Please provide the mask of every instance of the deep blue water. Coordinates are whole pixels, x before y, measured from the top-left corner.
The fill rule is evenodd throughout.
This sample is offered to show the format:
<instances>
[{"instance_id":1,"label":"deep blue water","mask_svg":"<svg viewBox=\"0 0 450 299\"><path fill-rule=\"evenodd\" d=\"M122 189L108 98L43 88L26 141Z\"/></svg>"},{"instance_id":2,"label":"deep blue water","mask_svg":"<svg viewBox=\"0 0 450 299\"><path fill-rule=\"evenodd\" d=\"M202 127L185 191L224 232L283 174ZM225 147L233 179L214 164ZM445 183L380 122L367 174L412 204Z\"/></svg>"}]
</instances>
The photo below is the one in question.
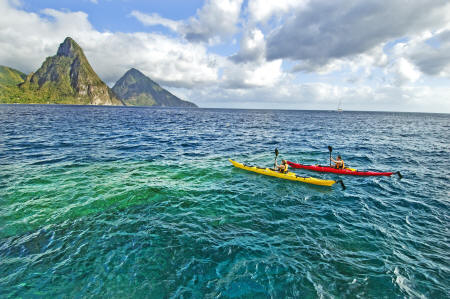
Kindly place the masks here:
<instances>
[{"instance_id":1,"label":"deep blue water","mask_svg":"<svg viewBox=\"0 0 450 299\"><path fill-rule=\"evenodd\" d=\"M170 298L304 298L325 297L395 298L410 297L449 298L450 266L450 191L450 114L436 114L312 111L231 110L221 109L182 109L24 105L0 105L0 297ZM363 170L400 171L404 177L347 177L297 170L300 175L344 180L347 189L320 187L263 176L234 168L227 159L265 166L272 166L276 146L280 152L279 158L312 164L328 164L328 145L332 145L336 154L341 154L348 165Z\"/></svg>"}]
</instances>

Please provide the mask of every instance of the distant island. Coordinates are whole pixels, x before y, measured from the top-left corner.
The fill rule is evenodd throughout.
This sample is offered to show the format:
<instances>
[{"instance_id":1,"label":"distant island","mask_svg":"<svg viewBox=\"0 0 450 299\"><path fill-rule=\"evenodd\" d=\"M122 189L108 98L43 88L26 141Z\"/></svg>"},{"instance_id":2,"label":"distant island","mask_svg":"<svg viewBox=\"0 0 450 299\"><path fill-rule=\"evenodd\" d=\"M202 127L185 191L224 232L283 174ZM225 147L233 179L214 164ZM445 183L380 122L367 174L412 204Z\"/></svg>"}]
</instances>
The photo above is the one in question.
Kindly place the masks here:
<instances>
[{"instance_id":1,"label":"distant island","mask_svg":"<svg viewBox=\"0 0 450 299\"><path fill-rule=\"evenodd\" d=\"M95 72L89 63L81 47L71 38L67 37L59 47L56 55L47 58L38 70L27 75L15 69L5 66L0 66L0 103L35 104L62 104L85 105L109 105L177 107L198 107L193 103L182 100L163 88L139 71L133 68L126 72L116 83L112 89L103 82Z\"/></svg>"}]
</instances>

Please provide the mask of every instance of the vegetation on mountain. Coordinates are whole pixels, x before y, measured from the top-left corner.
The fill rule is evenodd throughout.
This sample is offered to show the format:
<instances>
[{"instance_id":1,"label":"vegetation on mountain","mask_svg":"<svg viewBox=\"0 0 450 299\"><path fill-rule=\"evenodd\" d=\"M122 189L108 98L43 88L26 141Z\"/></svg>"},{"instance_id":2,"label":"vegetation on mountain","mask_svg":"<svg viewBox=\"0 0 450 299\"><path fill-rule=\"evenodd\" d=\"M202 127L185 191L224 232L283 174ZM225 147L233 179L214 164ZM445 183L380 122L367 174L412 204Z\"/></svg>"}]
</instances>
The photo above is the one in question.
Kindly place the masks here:
<instances>
[{"instance_id":1,"label":"vegetation on mountain","mask_svg":"<svg viewBox=\"0 0 450 299\"><path fill-rule=\"evenodd\" d=\"M19 102L21 97L22 92L18 89L17 84L23 83L26 78L26 74L12 68L4 66L0 66L0 103L12 103Z\"/></svg>"},{"instance_id":2,"label":"vegetation on mountain","mask_svg":"<svg viewBox=\"0 0 450 299\"><path fill-rule=\"evenodd\" d=\"M15 69L0 65L0 85L16 85L23 82L26 78L26 74L23 73Z\"/></svg>"}]
</instances>

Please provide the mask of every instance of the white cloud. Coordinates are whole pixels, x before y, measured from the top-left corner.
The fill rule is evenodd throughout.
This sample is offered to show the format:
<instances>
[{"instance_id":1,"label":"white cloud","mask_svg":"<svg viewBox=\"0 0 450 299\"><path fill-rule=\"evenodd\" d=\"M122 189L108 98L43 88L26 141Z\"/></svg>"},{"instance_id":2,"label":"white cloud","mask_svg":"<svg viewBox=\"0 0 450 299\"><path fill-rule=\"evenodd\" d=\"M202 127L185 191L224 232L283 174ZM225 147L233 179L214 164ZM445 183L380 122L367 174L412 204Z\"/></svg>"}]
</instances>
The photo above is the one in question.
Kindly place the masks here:
<instances>
[{"instance_id":1,"label":"white cloud","mask_svg":"<svg viewBox=\"0 0 450 299\"><path fill-rule=\"evenodd\" d=\"M334 59L329 61L325 64L321 64L314 61L309 60L305 60L301 61L295 66L293 67L292 72L312 72L323 75L326 74L342 69L346 62L345 60L339 59Z\"/></svg>"},{"instance_id":2,"label":"white cloud","mask_svg":"<svg viewBox=\"0 0 450 299\"><path fill-rule=\"evenodd\" d=\"M140 11L135 11L132 11L130 15L134 17L143 24L147 26L151 26L160 25L167 27L174 31L177 31L182 23L168 19L162 17L155 13L154 13L150 15L139 12Z\"/></svg>"},{"instance_id":3,"label":"white cloud","mask_svg":"<svg viewBox=\"0 0 450 299\"><path fill-rule=\"evenodd\" d=\"M450 23L440 29L435 31L427 31L410 39L395 46L393 50L393 55L407 59L417 67L423 73L432 76L450 77Z\"/></svg>"},{"instance_id":4,"label":"white cloud","mask_svg":"<svg viewBox=\"0 0 450 299\"><path fill-rule=\"evenodd\" d=\"M92 27L87 18L87 14L80 12L61 12L51 9L44 10L41 15L34 13L29 13L9 5L9 2L5 0L0 0L0 11L2 11L2 16L0 19L0 63L6 65L15 67L20 70L27 72L36 70L40 65L46 56L55 55L58 44L69 34L75 33L80 36L84 35L88 32L93 32Z\"/></svg>"},{"instance_id":5,"label":"white cloud","mask_svg":"<svg viewBox=\"0 0 450 299\"><path fill-rule=\"evenodd\" d=\"M281 68L282 60L275 60L270 62L264 61L247 62L238 64L230 62L224 65L222 80L223 87L234 89L243 89L261 87L274 87L280 80L283 76L283 72Z\"/></svg>"},{"instance_id":6,"label":"white cloud","mask_svg":"<svg viewBox=\"0 0 450 299\"><path fill-rule=\"evenodd\" d=\"M137 18L143 24L149 26L160 25L165 26L182 35L189 41L194 42L206 42L212 44L219 42L223 39L231 38L235 31L236 33L243 0L208 0L202 8L197 10L196 16L183 21L175 21L164 18L156 14L148 15L138 11L133 11L131 15Z\"/></svg>"},{"instance_id":7,"label":"white cloud","mask_svg":"<svg viewBox=\"0 0 450 299\"><path fill-rule=\"evenodd\" d=\"M378 70L387 66L389 62L388 56L384 53L383 49L384 45L382 44L364 53L356 55L350 58L330 59L327 63L323 64L313 60L303 60L297 63L291 70L291 72L295 73L299 72L316 74L320 75L337 76L335 72L339 72L339 78L344 79L348 82L355 83L374 79L374 72L380 71Z\"/></svg>"},{"instance_id":8,"label":"white cloud","mask_svg":"<svg viewBox=\"0 0 450 299\"><path fill-rule=\"evenodd\" d=\"M252 22L267 22L271 17L275 16L279 16L288 13L294 9L300 9L305 7L310 0L279 0L275 1L257 0L250 0L248 3L248 11Z\"/></svg>"},{"instance_id":9,"label":"white cloud","mask_svg":"<svg viewBox=\"0 0 450 299\"><path fill-rule=\"evenodd\" d=\"M101 77L108 82L113 83L127 70L131 67L137 68L157 82L167 86L190 87L214 83L218 80L218 67L217 62L220 58L212 54L208 54L205 48L201 45L188 43L156 34L138 33L129 34L118 33L114 34L103 34L93 39L86 39L80 40L92 65Z\"/></svg>"},{"instance_id":10,"label":"white cloud","mask_svg":"<svg viewBox=\"0 0 450 299\"><path fill-rule=\"evenodd\" d=\"M265 60L265 42L263 33L258 29L255 28L246 32L245 32L241 40L239 53L238 53L230 58L236 62L240 62L260 60Z\"/></svg>"},{"instance_id":11,"label":"white cloud","mask_svg":"<svg viewBox=\"0 0 450 299\"><path fill-rule=\"evenodd\" d=\"M404 58L399 58L393 65L388 68L388 72L392 73L394 76L394 84L399 85L403 85L409 83L411 83L417 81L420 77L421 73L417 70L415 66L406 59Z\"/></svg>"},{"instance_id":12,"label":"white cloud","mask_svg":"<svg viewBox=\"0 0 450 299\"><path fill-rule=\"evenodd\" d=\"M265 42L263 32L256 28L254 28L245 32L240 42L240 49L238 53L230 57L222 66L223 74L221 78L223 88L236 89L246 89L266 87L274 87L286 75L282 69L282 60L275 60L268 62L265 57Z\"/></svg>"},{"instance_id":13,"label":"white cloud","mask_svg":"<svg viewBox=\"0 0 450 299\"><path fill-rule=\"evenodd\" d=\"M93 27L88 20L88 15L83 12L64 12L53 9L45 9L40 12L44 15L51 17L49 23L46 23L52 27L47 30L51 30L57 34L63 34L67 31L89 32L93 31Z\"/></svg>"},{"instance_id":14,"label":"white cloud","mask_svg":"<svg viewBox=\"0 0 450 299\"><path fill-rule=\"evenodd\" d=\"M231 37L236 31L236 27L239 17L243 0L209 0L201 9L197 11L197 18L190 18L184 30L185 37L191 41L210 41L218 36L224 38Z\"/></svg>"}]
</instances>

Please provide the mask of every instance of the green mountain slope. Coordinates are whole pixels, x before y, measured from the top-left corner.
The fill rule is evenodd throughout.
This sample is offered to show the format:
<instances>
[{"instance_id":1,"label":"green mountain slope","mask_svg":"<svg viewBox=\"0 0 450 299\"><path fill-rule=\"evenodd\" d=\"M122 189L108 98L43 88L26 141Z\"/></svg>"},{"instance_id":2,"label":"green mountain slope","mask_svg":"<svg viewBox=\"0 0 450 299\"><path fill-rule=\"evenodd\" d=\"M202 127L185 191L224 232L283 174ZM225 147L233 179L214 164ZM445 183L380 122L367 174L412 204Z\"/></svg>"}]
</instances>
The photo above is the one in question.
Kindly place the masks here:
<instances>
[{"instance_id":1,"label":"green mountain slope","mask_svg":"<svg viewBox=\"0 0 450 299\"><path fill-rule=\"evenodd\" d=\"M155 82L136 69L132 68L123 75L116 83L112 89L119 99L121 99L126 105L137 106L151 106L174 107L198 107L193 103L180 99L161 87Z\"/></svg>"},{"instance_id":2,"label":"green mountain slope","mask_svg":"<svg viewBox=\"0 0 450 299\"><path fill-rule=\"evenodd\" d=\"M26 78L26 74L23 73L15 69L0 65L0 85L16 85L23 82Z\"/></svg>"},{"instance_id":3,"label":"green mountain slope","mask_svg":"<svg viewBox=\"0 0 450 299\"><path fill-rule=\"evenodd\" d=\"M14 69L4 66L0 66L0 103L16 103L21 101L21 97L22 93L16 85L23 82L26 78L26 74Z\"/></svg>"},{"instance_id":4,"label":"green mountain slope","mask_svg":"<svg viewBox=\"0 0 450 299\"><path fill-rule=\"evenodd\" d=\"M80 46L72 39L69 37L60 45L56 55L47 58L40 68L34 73L29 74L24 82L19 85L19 89L22 93L20 96L20 103L39 103L62 104L101 105L124 105L121 101L117 99L109 88L98 76L91 67Z\"/></svg>"}]
</instances>

